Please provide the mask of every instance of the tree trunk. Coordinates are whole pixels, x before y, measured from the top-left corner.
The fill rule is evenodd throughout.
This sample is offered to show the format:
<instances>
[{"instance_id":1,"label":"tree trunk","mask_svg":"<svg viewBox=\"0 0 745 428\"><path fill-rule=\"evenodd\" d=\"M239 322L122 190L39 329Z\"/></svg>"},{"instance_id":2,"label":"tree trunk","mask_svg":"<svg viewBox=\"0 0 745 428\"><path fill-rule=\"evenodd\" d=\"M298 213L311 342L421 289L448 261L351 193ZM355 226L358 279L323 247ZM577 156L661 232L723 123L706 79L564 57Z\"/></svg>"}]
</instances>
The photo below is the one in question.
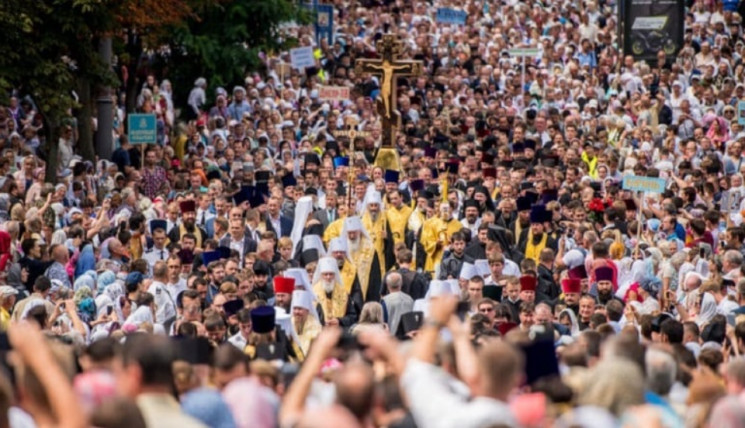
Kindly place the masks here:
<instances>
[{"instance_id":1,"label":"tree trunk","mask_svg":"<svg viewBox=\"0 0 745 428\"><path fill-rule=\"evenodd\" d=\"M143 51L142 41L140 36L130 31L127 46L127 50L130 58L128 66L128 76L125 83L126 91L126 107L127 113L133 113L136 109L137 96L139 95L139 80L137 76L138 75L141 58Z\"/></svg>"},{"instance_id":2,"label":"tree trunk","mask_svg":"<svg viewBox=\"0 0 745 428\"><path fill-rule=\"evenodd\" d=\"M86 78L81 77L78 80L78 90L79 102L81 106L76 112L76 116L78 124L79 138L77 143L79 154L85 159L95 163L96 162L93 137L92 120L91 82Z\"/></svg>"},{"instance_id":3,"label":"tree trunk","mask_svg":"<svg viewBox=\"0 0 745 428\"><path fill-rule=\"evenodd\" d=\"M46 141L45 147L46 151L46 170L45 181L53 184L57 182L57 166L60 122L58 118L54 115L44 112L44 108L41 104L39 108L42 112Z\"/></svg>"}]
</instances>

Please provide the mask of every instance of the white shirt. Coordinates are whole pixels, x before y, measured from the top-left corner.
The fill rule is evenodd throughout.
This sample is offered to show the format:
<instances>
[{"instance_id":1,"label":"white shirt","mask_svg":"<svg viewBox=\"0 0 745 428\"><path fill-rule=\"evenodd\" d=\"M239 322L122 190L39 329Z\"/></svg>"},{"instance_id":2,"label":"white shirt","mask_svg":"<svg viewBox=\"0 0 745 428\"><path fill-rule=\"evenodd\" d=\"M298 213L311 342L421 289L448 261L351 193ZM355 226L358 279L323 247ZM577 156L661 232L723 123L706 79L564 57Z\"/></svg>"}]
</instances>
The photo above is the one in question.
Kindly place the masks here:
<instances>
[{"instance_id":1,"label":"white shirt","mask_svg":"<svg viewBox=\"0 0 745 428\"><path fill-rule=\"evenodd\" d=\"M165 261L169 258L170 254L166 248L160 249L153 247L151 250L143 254L142 258L146 260L149 264L151 271L157 261Z\"/></svg>"},{"instance_id":2,"label":"white shirt","mask_svg":"<svg viewBox=\"0 0 745 428\"><path fill-rule=\"evenodd\" d=\"M268 216L269 220L277 235L278 236L282 235L281 234L281 223L280 219L281 217L279 214L276 219L270 216Z\"/></svg>"},{"instance_id":3,"label":"white shirt","mask_svg":"<svg viewBox=\"0 0 745 428\"><path fill-rule=\"evenodd\" d=\"M244 238L243 236L240 240L236 241L231 238L229 244L229 248L236 251L239 255L239 265L242 269L243 265L244 257Z\"/></svg>"},{"instance_id":4,"label":"white shirt","mask_svg":"<svg viewBox=\"0 0 745 428\"><path fill-rule=\"evenodd\" d=\"M418 425L430 428L445 428L456 427L469 428L488 427L498 423L508 426L519 426L507 403L485 397L476 397L469 400L461 394L456 393L440 374L440 370L436 366L411 358L406 365L400 381L401 387L409 399L410 409Z\"/></svg>"},{"instance_id":5,"label":"white shirt","mask_svg":"<svg viewBox=\"0 0 745 428\"><path fill-rule=\"evenodd\" d=\"M162 324L170 318L175 317L176 313L175 306L175 301L171 296L167 290L164 283L154 280L148 289L148 292L154 296L155 303L157 307L155 319L157 323Z\"/></svg>"},{"instance_id":6,"label":"white shirt","mask_svg":"<svg viewBox=\"0 0 745 428\"><path fill-rule=\"evenodd\" d=\"M513 261L509 259L505 258L505 262L503 270L503 275L508 276L514 276L519 277L521 276L521 272L518 264Z\"/></svg>"},{"instance_id":7,"label":"white shirt","mask_svg":"<svg viewBox=\"0 0 745 428\"><path fill-rule=\"evenodd\" d=\"M175 222L171 220L167 220L167 229L166 233L170 233L173 228L179 226L179 222L177 221Z\"/></svg>"},{"instance_id":8,"label":"white shirt","mask_svg":"<svg viewBox=\"0 0 745 428\"><path fill-rule=\"evenodd\" d=\"M235 240L231 237L229 245L230 248L236 251L237 251L241 258L242 260L243 256L244 238L243 235L239 240Z\"/></svg>"},{"instance_id":9,"label":"white shirt","mask_svg":"<svg viewBox=\"0 0 745 428\"><path fill-rule=\"evenodd\" d=\"M207 221L208 221L216 216L212 213L207 209L208 210L202 210L201 208L197 210L196 223L196 225L203 228L206 226Z\"/></svg>"},{"instance_id":10,"label":"white shirt","mask_svg":"<svg viewBox=\"0 0 745 428\"><path fill-rule=\"evenodd\" d=\"M725 316L730 314L734 310L739 308L739 305L733 301L725 297L717 306L717 312Z\"/></svg>"},{"instance_id":11,"label":"white shirt","mask_svg":"<svg viewBox=\"0 0 745 428\"><path fill-rule=\"evenodd\" d=\"M169 283L165 284L166 291L170 294L171 298L175 301L178 295L187 288L187 284L185 279L181 278L178 282L174 283Z\"/></svg>"}]
</instances>

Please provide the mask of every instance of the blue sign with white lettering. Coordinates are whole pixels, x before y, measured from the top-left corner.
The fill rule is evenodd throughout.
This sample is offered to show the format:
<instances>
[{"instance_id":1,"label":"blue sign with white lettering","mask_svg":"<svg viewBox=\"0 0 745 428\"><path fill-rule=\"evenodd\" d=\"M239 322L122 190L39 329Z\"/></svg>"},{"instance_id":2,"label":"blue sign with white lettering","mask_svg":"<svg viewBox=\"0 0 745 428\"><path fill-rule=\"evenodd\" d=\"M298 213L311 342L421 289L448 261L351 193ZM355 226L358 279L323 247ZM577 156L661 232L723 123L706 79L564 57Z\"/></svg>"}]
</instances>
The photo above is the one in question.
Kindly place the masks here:
<instances>
[{"instance_id":1,"label":"blue sign with white lettering","mask_svg":"<svg viewBox=\"0 0 745 428\"><path fill-rule=\"evenodd\" d=\"M134 145L141 144L155 144L157 141L157 123L155 114L130 114L128 117L128 138L130 143Z\"/></svg>"},{"instance_id":2,"label":"blue sign with white lettering","mask_svg":"<svg viewBox=\"0 0 745 428\"><path fill-rule=\"evenodd\" d=\"M453 24L460 25L465 25L468 14L467 12L455 9L447 8L437 8L436 21L439 23Z\"/></svg>"}]
</instances>

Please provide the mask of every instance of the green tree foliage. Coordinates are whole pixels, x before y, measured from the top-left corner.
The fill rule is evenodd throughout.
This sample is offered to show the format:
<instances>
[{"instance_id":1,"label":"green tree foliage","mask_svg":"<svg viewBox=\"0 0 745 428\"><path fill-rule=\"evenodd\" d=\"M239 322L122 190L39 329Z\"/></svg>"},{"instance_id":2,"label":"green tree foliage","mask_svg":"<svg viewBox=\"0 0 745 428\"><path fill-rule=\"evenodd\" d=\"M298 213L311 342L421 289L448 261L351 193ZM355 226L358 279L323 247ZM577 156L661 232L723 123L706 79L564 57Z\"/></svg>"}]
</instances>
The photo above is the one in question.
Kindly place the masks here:
<instances>
[{"instance_id":1,"label":"green tree foliage","mask_svg":"<svg viewBox=\"0 0 745 428\"><path fill-rule=\"evenodd\" d=\"M91 29L88 23L93 14L87 3L101 3L94 0L54 0L29 2L22 0L2 0L0 4L0 26L3 30L5 43L0 44L0 90L5 97L16 88L22 95L31 95L43 119L46 146L42 148L46 154L48 180L54 180L56 163L58 130L77 103L73 94L79 76L99 75L102 79L111 77L97 59L96 51L91 49Z\"/></svg>"},{"instance_id":2,"label":"green tree foliage","mask_svg":"<svg viewBox=\"0 0 745 428\"><path fill-rule=\"evenodd\" d=\"M1 0L0 4L0 26L3 30L4 43L0 45L0 93L7 97L14 88L22 94L32 96L44 120L44 132L47 143L43 149L48 165L47 180L55 179L58 130L64 120L71 117L75 110L79 110L79 118L90 117L93 87L118 85L116 76L109 65L102 62L98 52L99 39L103 37L114 37L137 42L138 52L142 51L141 39L158 40L170 26L181 25L187 17L194 19L202 5L211 5L213 0ZM88 121L79 121L81 133L78 150L85 158L93 160L95 155L92 142L92 130ZM78 99L72 95L77 92Z\"/></svg>"},{"instance_id":3,"label":"green tree foliage","mask_svg":"<svg viewBox=\"0 0 745 428\"><path fill-rule=\"evenodd\" d=\"M58 128L80 108L80 118L90 114L94 87L105 85L118 86L117 78L110 66L101 61L98 51L99 40L104 37L113 37L120 64L129 68L129 79L126 83L129 111L133 110L134 99L142 83L137 79L144 51L169 51L168 55L161 56L161 67L173 81L182 101L196 77L206 76L213 85L229 85L243 82L246 71L257 67L259 50L271 51L284 47L293 41L281 38L280 24L290 21L309 22L309 15L292 0L0 0L0 23L4 43L0 44L0 102L5 102L12 90L32 96L43 118L46 145L43 149L47 162L47 180L55 180ZM90 160L94 157L91 135L81 136L81 153ZM90 127L82 127L86 134L91 133ZM73 94L81 95L79 103Z\"/></svg>"},{"instance_id":4,"label":"green tree foliage","mask_svg":"<svg viewBox=\"0 0 745 428\"><path fill-rule=\"evenodd\" d=\"M168 74L173 83L177 102L184 103L195 79L200 76L207 78L211 87L221 86L229 88L236 84L242 84L247 71L259 68L259 51L271 52L291 46L295 41L282 36L281 24L291 22L305 23L310 22L310 14L296 2L291 0L227 0L215 4L202 10L198 19L188 20L185 25L175 27L170 45L170 54L162 59L161 67L168 69Z\"/></svg>"}]
</instances>

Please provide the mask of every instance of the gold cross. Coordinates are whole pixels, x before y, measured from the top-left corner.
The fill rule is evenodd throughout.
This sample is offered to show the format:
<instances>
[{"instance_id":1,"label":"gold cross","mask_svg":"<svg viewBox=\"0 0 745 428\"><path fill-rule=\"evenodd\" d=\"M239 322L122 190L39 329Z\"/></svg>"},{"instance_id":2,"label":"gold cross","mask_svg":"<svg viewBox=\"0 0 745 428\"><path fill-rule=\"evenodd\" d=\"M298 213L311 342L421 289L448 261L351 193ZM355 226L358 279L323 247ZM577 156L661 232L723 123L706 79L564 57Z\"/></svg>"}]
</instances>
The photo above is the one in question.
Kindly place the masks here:
<instances>
[{"instance_id":1,"label":"gold cross","mask_svg":"<svg viewBox=\"0 0 745 428\"><path fill-rule=\"evenodd\" d=\"M395 144L395 134L400 125L400 115L396 109L396 78L400 76L416 76L422 74L422 62L420 61L398 59L403 50L403 45L396 35L386 34L377 42L376 47L380 59L357 59L354 72L358 75L368 73L381 76L380 87L380 94L376 100L377 110L382 119L382 135L381 148L393 148Z\"/></svg>"}]
</instances>

